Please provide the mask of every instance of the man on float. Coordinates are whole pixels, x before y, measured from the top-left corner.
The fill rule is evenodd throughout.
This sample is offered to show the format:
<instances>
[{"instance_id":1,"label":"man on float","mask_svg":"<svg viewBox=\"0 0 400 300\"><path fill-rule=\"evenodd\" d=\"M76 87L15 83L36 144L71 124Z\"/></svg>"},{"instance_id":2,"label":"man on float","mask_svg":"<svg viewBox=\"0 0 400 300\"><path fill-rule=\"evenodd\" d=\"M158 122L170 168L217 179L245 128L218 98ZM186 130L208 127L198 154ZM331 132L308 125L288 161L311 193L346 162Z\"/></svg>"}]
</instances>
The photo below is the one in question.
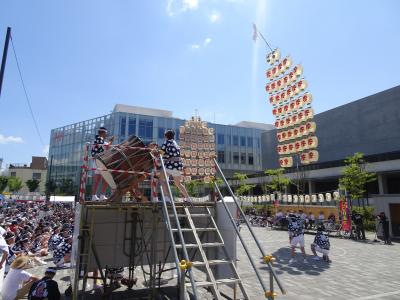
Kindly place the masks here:
<instances>
[{"instance_id":1,"label":"man on float","mask_svg":"<svg viewBox=\"0 0 400 300\"><path fill-rule=\"evenodd\" d=\"M181 157L180 148L176 141L174 139L176 133L172 130L167 130L164 135L165 137L165 141L161 147L161 152L163 155L163 160L168 178L165 179L167 180L172 177L175 185L183 196L185 202L190 202L190 197L183 183L183 178L182 174L183 170L183 165ZM163 189L166 201L169 202L172 200L169 197L168 191L166 186L164 183ZM164 174L161 175L164 176Z\"/></svg>"},{"instance_id":2,"label":"man on float","mask_svg":"<svg viewBox=\"0 0 400 300\"><path fill-rule=\"evenodd\" d=\"M107 198L105 195L107 187L106 181L102 178L101 171L97 170L96 160L96 156L101 153L105 151L105 147L107 149L113 142L114 138L112 135L106 142L107 133L107 129L104 127L100 127L96 136L95 134L95 139L92 144L91 153L90 168L94 170L92 190L92 201L102 200L106 200ZM97 196L97 191L101 181L101 188L100 197Z\"/></svg>"}]
</instances>

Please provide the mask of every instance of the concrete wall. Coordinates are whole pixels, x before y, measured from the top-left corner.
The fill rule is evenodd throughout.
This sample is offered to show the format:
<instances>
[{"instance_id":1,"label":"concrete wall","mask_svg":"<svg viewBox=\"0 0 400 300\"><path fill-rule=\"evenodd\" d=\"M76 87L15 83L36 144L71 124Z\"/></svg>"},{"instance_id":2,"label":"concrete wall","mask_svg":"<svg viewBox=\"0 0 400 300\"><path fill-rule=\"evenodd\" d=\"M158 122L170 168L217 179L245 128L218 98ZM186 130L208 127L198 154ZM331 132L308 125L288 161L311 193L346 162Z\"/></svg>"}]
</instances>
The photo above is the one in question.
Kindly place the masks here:
<instances>
[{"instance_id":1,"label":"concrete wall","mask_svg":"<svg viewBox=\"0 0 400 300\"><path fill-rule=\"evenodd\" d=\"M9 171L9 175L12 175L14 171L15 173L15 177L16 177L20 178L23 184L23 186L19 192L26 193L30 192L27 186L26 183L27 180L33 179L33 173L40 173L41 177L39 187L37 191L38 192L44 193L45 191L45 187L47 174L47 170L38 169L22 168L10 168Z\"/></svg>"},{"instance_id":2,"label":"concrete wall","mask_svg":"<svg viewBox=\"0 0 400 300\"><path fill-rule=\"evenodd\" d=\"M327 111L316 115L315 120L317 127L316 133L319 140L319 162L325 162L329 161L340 160L357 152L362 152L366 155L376 154L396 151L400 151L400 86L398 86L384 91ZM276 129L262 134L263 165L264 169L278 167L278 157L276 153L276 147L277 143L276 134ZM322 101L318 99L315 101Z\"/></svg>"},{"instance_id":3,"label":"concrete wall","mask_svg":"<svg viewBox=\"0 0 400 300\"><path fill-rule=\"evenodd\" d=\"M386 216L387 216L390 223L390 235L393 236L391 215L389 204L400 204L400 195L373 195L372 198L374 202L375 210L376 211L374 211L376 215L380 213L380 212L384 212Z\"/></svg>"}]
</instances>

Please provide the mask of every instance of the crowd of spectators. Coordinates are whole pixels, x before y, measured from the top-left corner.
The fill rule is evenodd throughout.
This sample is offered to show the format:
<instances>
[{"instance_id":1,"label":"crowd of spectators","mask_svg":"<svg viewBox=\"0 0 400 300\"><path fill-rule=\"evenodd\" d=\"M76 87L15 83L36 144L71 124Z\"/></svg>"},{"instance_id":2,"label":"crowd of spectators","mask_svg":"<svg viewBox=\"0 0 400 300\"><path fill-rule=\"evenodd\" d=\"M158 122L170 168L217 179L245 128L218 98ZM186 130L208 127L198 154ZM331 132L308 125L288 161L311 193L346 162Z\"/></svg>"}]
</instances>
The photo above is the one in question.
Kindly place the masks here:
<instances>
[{"instance_id":1,"label":"crowd of spectators","mask_svg":"<svg viewBox=\"0 0 400 300\"><path fill-rule=\"evenodd\" d=\"M74 210L70 204L51 204L23 203L5 203L0 210L0 286L1 300L13 300L28 295L28 299L36 300L41 299L59 299L60 295L57 284L53 279L57 269L65 268L71 257L74 220ZM41 278L43 274L32 275L27 270L39 265L48 265L44 258L52 257L51 265L47 268L43 278Z\"/></svg>"}]
</instances>

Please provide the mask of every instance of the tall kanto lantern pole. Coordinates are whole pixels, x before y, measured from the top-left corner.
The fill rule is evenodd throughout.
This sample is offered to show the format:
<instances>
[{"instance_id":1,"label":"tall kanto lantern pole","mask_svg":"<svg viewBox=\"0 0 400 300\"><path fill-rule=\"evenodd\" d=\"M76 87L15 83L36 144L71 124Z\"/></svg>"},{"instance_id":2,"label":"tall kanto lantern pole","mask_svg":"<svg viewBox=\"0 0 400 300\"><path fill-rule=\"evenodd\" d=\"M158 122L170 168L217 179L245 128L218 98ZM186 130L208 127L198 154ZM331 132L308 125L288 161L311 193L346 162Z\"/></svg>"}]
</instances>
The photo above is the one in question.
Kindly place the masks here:
<instances>
[{"instance_id":1,"label":"tall kanto lantern pole","mask_svg":"<svg viewBox=\"0 0 400 300\"><path fill-rule=\"evenodd\" d=\"M299 64L294 64L290 56L281 57L281 51L277 48L266 55L266 60L269 65L265 74L268 81L265 88L269 98L269 102L272 106L272 112L275 118L275 126L277 130L277 137L278 143L277 150L279 157L279 163L281 167L286 168L292 167L294 163L294 157L298 157L301 164L306 165L318 161L319 155L317 150L318 144L318 139L316 135L316 125L313 120L314 114L312 107L312 95L308 90L308 83L303 76L303 67Z\"/></svg>"}]
</instances>

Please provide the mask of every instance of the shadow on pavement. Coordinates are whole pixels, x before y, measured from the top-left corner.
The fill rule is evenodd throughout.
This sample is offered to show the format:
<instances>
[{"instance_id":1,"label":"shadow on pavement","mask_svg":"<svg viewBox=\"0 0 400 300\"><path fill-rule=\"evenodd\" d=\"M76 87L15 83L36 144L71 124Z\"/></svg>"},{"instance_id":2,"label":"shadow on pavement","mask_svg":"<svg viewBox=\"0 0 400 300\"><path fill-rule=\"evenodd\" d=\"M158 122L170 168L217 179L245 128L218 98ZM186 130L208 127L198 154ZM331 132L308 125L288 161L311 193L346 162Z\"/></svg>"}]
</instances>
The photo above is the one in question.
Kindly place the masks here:
<instances>
[{"instance_id":1,"label":"shadow on pavement","mask_svg":"<svg viewBox=\"0 0 400 300\"><path fill-rule=\"evenodd\" d=\"M330 264L323 261L316 261L311 258L314 256L307 254L307 264L303 262L303 258L300 252L296 248L296 252L295 261L289 265L290 255L290 248L288 247L278 249L278 250L271 254L277 259L273 264L275 270L278 275L280 274L287 273L293 275L300 275L304 274L308 275L317 276L323 272L330 268ZM269 267L265 266L260 269L267 270ZM307 253L307 248L305 252Z\"/></svg>"}]
</instances>

